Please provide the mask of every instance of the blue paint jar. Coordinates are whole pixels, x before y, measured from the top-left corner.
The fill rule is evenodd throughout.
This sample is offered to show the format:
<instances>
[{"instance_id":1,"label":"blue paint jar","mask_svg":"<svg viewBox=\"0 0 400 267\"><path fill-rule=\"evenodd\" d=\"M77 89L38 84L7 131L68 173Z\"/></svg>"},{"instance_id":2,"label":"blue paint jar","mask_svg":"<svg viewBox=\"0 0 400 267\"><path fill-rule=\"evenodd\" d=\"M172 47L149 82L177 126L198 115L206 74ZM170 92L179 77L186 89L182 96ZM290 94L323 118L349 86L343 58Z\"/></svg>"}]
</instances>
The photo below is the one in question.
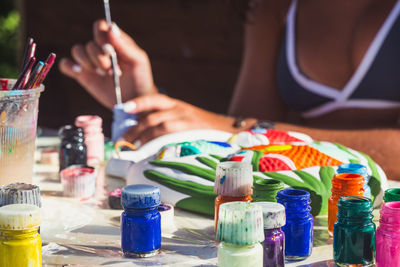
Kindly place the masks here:
<instances>
[{"instance_id":1,"label":"blue paint jar","mask_svg":"<svg viewBox=\"0 0 400 267\"><path fill-rule=\"evenodd\" d=\"M312 252L313 240L313 218L310 212L311 210L310 201L310 195L307 191L288 188L277 193L277 202L285 206L286 214L286 225L282 227L282 229L285 235L285 259L289 261L295 261L302 260L310 256Z\"/></svg>"},{"instance_id":2,"label":"blue paint jar","mask_svg":"<svg viewBox=\"0 0 400 267\"><path fill-rule=\"evenodd\" d=\"M160 203L160 191L157 187L149 185L142 185L131 185L123 188L121 194L121 201L124 211L121 216L121 247L126 257L140 257L140 258L153 256L157 254L161 245L161 216L157 209Z\"/></svg>"},{"instance_id":3,"label":"blue paint jar","mask_svg":"<svg viewBox=\"0 0 400 267\"><path fill-rule=\"evenodd\" d=\"M341 164L338 168L337 173L353 173L362 175L364 177L365 181L363 185L364 191L364 197L371 198L371 190L369 186L368 185L370 178L369 173L368 175L367 167L361 164L353 163L347 163L345 164Z\"/></svg>"},{"instance_id":4,"label":"blue paint jar","mask_svg":"<svg viewBox=\"0 0 400 267\"><path fill-rule=\"evenodd\" d=\"M115 105L114 104L113 113L112 134L112 140L114 143L130 128L137 125L137 123L136 114L132 114L124 112L123 104Z\"/></svg>"}]
</instances>

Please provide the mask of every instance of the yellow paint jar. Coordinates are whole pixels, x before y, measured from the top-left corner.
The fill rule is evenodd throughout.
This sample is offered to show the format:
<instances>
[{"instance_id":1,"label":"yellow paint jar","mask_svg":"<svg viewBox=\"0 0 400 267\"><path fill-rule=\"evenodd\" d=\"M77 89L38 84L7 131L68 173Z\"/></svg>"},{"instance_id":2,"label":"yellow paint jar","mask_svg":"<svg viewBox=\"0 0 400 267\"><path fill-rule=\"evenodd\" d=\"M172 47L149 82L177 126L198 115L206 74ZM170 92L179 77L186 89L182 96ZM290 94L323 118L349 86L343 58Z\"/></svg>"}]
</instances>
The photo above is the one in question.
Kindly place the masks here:
<instances>
[{"instance_id":1,"label":"yellow paint jar","mask_svg":"<svg viewBox=\"0 0 400 267\"><path fill-rule=\"evenodd\" d=\"M28 204L14 204L1 207L0 210L0 266L3 267L42 267L41 238L38 232L41 220L40 219L40 210L37 206Z\"/></svg>"}]
</instances>

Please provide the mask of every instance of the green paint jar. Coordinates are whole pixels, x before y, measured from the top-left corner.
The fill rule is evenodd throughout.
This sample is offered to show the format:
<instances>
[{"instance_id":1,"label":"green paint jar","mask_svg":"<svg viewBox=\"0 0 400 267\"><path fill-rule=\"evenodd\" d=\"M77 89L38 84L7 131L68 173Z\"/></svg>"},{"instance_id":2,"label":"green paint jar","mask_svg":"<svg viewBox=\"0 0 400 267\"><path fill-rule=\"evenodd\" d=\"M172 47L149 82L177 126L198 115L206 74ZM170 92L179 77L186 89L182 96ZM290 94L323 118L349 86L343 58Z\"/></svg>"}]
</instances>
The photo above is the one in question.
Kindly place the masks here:
<instances>
[{"instance_id":1,"label":"green paint jar","mask_svg":"<svg viewBox=\"0 0 400 267\"><path fill-rule=\"evenodd\" d=\"M400 201L400 188L393 188L391 189L387 189L384 194L383 200L386 202L389 202Z\"/></svg>"},{"instance_id":2,"label":"green paint jar","mask_svg":"<svg viewBox=\"0 0 400 267\"><path fill-rule=\"evenodd\" d=\"M277 202L276 197L277 193L282 190L284 189L284 183L278 180L272 179L262 179L264 180L258 179L260 180L255 180L253 186L253 201L256 202Z\"/></svg>"},{"instance_id":3,"label":"green paint jar","mask_svg":"<svg viewBox=\"0 0 400 267\"><path fill-rule=\"evenodd\" d=\"M244 266L259 267L263 267L263 247L261 243L264 239L263 215L261 206L254 203L240 202L229 202L221 205L219 211L219 216L217 232L217 240L222 241L218 247L218 267L240 267Z\"/></svg>"},{"instance_id":4,"label":"green paint jar","mask_svg":"<svg viewBox=\"0 0 400 267\"><path fill-rule=\"evenodd\" d=\"M339 266L373 266L375 261L375 240L376 226L372 221L373 217L372 213L373 209L371 200L364 197L346 196L348 197L340 197L338 204L338 208L337 221L334 226L333 242L334 256L335 263Z\"/></svg>"}]
</instances>

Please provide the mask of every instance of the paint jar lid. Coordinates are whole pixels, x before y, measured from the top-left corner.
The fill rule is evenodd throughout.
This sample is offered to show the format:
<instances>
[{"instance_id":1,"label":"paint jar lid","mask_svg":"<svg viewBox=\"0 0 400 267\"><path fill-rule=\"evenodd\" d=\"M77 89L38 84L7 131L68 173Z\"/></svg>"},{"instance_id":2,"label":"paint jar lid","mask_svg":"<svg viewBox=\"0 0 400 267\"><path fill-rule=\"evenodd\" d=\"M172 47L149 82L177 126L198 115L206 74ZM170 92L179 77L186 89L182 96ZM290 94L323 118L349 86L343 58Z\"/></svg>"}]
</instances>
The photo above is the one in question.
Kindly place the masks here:
<instances>
[{"instance_id":1,"label":"paint jar lid","mask_svg":"<svg viewBox=\"0 0 400 267\"><path fill-rule=\"evenodd\" d=\"M84 140L84 132L83 128L74 126L72 125L65 125L59 129L58 134L62 141L67 140L75 140L79 142L83 142Z\"/></svg>"},{"instance_id":2,"label":"paint jar lid","mask_svg":"<svg viewBox=\"0 0 400 267\"><path fill-rule=\"evenodd\" d=\"M78 116L75 120L75 126L83 128L86 136L89 134L102 132L102 118L98 116L94 115L80 115L82 116Z\"/></svg>"},{"instance_id":3,"label":"paint jar lid","mask_svg":"<svg viewBox=\"0 0 400 267\"><path fill-rule=\"evenodd\" d=\"M244 245L249 245L262 242L264 239L263 215L261 206L254 203L240 202L228 202L230 203L225 203L220 206L219 213L216 239L229 244Z\"/></svg>"},{"instance_id":4,"label":"paint jar lid","mask_svg":"<svg viewBox=\"0 0 400 267\"><path fill-rule=\"evenodd\" d=\"M264 228L265 229L273 229L280 228L286 224L286 219L285 208L282 204L271 202L257 202L256 204L260 206L261 206L263 214Z\"/></svg>"},{"instance_id":5,"label":"paint jar lid","mask_svg":"<svg viewBox=\"0 0 400 267\"><path fill-rule=\"evenodd\" d=\"M41 221L40 214L40 210L37 206L29 204L13 204L11 205L4 206L0 208L0 229L7 230L25 230L34 228L40 226Z\"/></svg>"},{"instance_id":6,"label":"paint jar lid","mask_svg":"<svg viewBox=\"0 0 400 267\"><path fill-rule=\"evenodd\" d=\"M7 184L9 185L0 186L0 207L3 206L13 204L31 204L36 206L41 207L41 203L40 190L38 186L29 184L19 183Z\"/></svg>"},{"instance_id":7,"label":"paint jar lid","mask_svg":"<svg viewBox=\"0 0 400 267\"><path fill-rule=\"evenodd\" d=\"M338 173L354 173L362 175L364 178L365 179L369 178L367 167L361 164L355 163L345 163L347 164L343 164L339 165L337 172Z\"/></svg>"},{"instance_id":8,"label":"paint jar lid","mask_svg":"<svg viewBox=\"0 0 400 267\"><path fill-rule=\"evenodd\" d=\"M154 186L141 184L135 185L130 185L123 188L121 194L121 202L124 209L143 209L157 207L161 202L160 192L159 188Z\"/></svg>"},{"instance_id":9,"label":"paint jar lid","mask_svg":"<svg viewBox=\"0 0 400 267\"><path fill-rule=\"evenodd\" d=\"M244 196L252 194L253 179L252 168L251 164L247 162L241 162L228 161L224 162L220 162L217 166L216 173L216 177L214 187L214 192L219 195L228 196Z\"/></svg>"},{"instance_id":10,"label":"paint jar lid","mask_svg":"<svg viewBox=\"0 0 400 267\"><path fill-rule=\"evenodd\" d=\"M400 188L390 188L392 189L387 189L384 194L383 200L386 202L399 201L400 201Z\"/></svg>"}]
</instances>

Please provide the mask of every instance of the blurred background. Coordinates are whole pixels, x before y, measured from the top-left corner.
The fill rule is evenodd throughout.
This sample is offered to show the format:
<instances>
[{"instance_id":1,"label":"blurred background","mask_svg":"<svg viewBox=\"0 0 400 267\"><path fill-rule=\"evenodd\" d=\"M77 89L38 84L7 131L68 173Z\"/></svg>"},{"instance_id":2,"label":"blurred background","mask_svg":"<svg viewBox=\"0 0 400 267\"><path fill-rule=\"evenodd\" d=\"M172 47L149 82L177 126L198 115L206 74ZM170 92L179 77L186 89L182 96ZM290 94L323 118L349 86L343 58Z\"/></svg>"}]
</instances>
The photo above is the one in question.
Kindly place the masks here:
<instances>
[{"instance_id":1,"label":"blurred background","mask_svg":"<svg viewBox=\"0 0 400 267\"><path fill-rule=\"evenodd\" d=\"M198 106L219 113L225 113L239 72L242 50L243 31L244 21L227 0L110 0L113 20L124 30L130 34L143 49L147 51L151 60L156 84L167 92L170 96L185 100ZM37 57L44 60L50 52L56 52L58 60L63 57L69 57L71 47L78 42L84 44L92 38L92 24L96 20L104 17L103 0L75 0L65 1L43 0L0 0L0 77L16 78L27 36L34 38L38 46ZM96 114L103 118L103 128L106 135L110 136L112 116L111 111L101 106L82 88L76 82L59 73L57 62L45 81L46 89L40 99L39 126L54 129L66 124L72 124L77 115Z\"/></svg>"}]
</instances>

